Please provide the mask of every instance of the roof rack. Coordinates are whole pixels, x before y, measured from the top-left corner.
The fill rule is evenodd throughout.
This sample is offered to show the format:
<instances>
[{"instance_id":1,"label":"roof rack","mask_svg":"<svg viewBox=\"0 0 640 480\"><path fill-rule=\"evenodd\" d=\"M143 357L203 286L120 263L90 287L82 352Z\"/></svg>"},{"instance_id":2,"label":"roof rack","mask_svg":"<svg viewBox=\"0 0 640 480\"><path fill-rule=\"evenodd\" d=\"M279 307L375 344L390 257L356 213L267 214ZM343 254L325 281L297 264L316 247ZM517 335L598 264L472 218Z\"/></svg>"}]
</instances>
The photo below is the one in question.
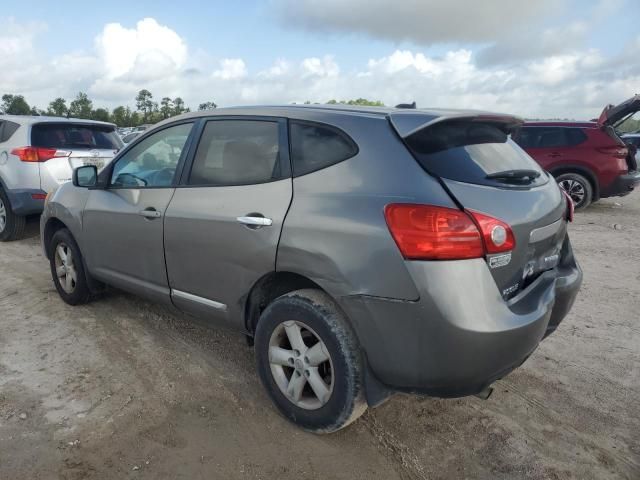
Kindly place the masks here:
<instances>
[{"instance_id":1,"label":"roof rack","mask_svg":"<svg viewBox=\"0 0 640 480\"><path fill-rule=\"evenodd\" d=\"M409 104L407 103L402 103L395 106L395 108L402 109L416 109L416 103L414 100L413 102Z\"/></svg>"}]
</instances>

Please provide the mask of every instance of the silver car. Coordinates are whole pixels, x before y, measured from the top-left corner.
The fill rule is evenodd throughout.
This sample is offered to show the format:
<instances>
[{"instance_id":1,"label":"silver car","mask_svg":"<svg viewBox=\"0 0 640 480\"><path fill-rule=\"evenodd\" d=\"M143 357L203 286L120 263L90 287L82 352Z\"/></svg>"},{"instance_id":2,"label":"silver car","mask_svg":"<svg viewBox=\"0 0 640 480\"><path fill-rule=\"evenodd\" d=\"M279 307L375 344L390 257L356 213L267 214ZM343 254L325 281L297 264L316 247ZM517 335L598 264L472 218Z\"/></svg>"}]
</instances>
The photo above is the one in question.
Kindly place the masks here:
<instances>
[{"instance_id":1,"label":"silver car","mask_svg":"<svg viewBox=\"0 0 640 480\"><path fill-rule=\"evenodd\" d=\"M24 116L0 115L0 241L14 240L21 237L25 224L25 216L42 213L46 195L71 179L73 168L83 165L91 164L101 169L113 158L122 144L115 131L115 125L97 121L40 116Z\"/></svg>"},{"instance_id":2,"label":"silver car","mask_svg":"<svg viewBox=\"0 0 640 480\"><path fill-rule=\"evenodd\" d=\"M553 179L508 137L522 121L510 116L470 111L308 106L234 108L186 114L159 124L132 142L100 173L93 165L76 168L72 182L63 186L49 198L41 220L42 239L56 289L64 301L74 306L92 300L107 285L130 291L215 325L235 329L254 341L259 376L275 405L289 420L312 432L333 432L398 391L440 396L489 395L491 384L524 362L543 338L555 330L573 304L582 280L566 231L574 207Z\"/></svg>"}]
</instances>

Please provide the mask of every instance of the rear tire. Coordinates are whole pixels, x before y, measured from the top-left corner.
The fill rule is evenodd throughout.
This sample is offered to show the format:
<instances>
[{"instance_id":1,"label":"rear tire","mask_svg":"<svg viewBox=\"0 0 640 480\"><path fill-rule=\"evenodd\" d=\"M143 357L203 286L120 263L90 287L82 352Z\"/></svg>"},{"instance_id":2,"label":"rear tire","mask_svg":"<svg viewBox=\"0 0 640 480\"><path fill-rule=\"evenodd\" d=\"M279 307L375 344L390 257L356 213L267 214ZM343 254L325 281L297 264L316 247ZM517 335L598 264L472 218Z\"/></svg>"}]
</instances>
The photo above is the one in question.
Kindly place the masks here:
<instances>
[{"instance_id":1,"label":"rear tire","mask_svg":"<svg viewBox=\"0 0 640 480\"><path fill-rule=\"evenodd\" d=\"M322 291L311 289L302 289L283 295L271 303L261 315L256 329L255 348L258 373L267 392L278 409L287 419L306 430L315 433L331 433L345 427L362 415L367 407L363 386L363 371L360 349L355 335L335 302Z\"/></svg>"},{"instance_id":2,"label":"rear tire","mask_svg":"<svg viewBox=\"0 0 640 480\"><path fill-rule=\"evenodd\" d=\"M8 197L2 188L0 188L0 241L4 242L16 240L23 238L26 222L26 218L22 216L15 214L12 209Z\"/></svg>"},{"instance_id":3,"label":"rear tire","mask_svg":"<svg viewBox=\"0 0 640 480\"><path fill-rule=\"evenodd\" d=\"M52 278L57 291L64 302L70 305L78 305L86 303L91 299L91 293L84 266L82 255L78 246L69 230L65 228L55 231L48 248Z\"/></svg>"},{"instance_id":4,"label":"rear tire","mask_svg":"<svg viewBox=\"0 0 640 480\"><path fill-rule=\"evenodd\" d=\"M593 188L589 180L581 174L571 172L561 174L556 177L557 181L560 186L572 199L576 210L584 209L592 203L593 199Z\"/></svg>"}]
</instances>

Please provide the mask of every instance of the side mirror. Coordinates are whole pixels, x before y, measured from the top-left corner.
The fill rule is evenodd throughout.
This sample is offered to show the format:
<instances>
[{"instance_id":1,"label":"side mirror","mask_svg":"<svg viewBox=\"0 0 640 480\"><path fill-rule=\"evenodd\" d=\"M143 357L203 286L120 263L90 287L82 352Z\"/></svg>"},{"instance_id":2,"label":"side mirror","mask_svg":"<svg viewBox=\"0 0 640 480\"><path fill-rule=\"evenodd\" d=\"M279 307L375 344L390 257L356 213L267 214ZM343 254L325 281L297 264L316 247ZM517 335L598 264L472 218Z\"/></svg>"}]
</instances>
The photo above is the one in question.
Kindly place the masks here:
<instances>
[{"instance_id":1,"label":"side mirror","mask_svg":"<svg viewBox=\"0 0 640 480\"><path fill-rule=\"evenodd\" d=\"M74 186L88 188L97 186L98 173L96 165L86 165L74 169L73 174L72 181Z\"/></svg>"}]
</instances>

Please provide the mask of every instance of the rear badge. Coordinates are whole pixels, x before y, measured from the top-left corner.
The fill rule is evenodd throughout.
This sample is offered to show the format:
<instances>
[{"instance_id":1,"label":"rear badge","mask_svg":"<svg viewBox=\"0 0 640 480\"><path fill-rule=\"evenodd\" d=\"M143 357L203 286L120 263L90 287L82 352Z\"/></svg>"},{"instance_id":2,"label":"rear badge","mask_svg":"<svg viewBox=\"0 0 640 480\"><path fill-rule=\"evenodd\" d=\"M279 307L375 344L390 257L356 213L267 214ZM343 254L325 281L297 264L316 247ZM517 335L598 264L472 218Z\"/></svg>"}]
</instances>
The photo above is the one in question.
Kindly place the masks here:
<instances>
[{"instance_id":1,"label":"rear badge","mask_svg":"<svg viewBox=\"0 0 640 480\"><path fill-rule=\"evenodd\" d=\"M509 264L511 260L511 253L506 254L494 256L489 258L489 265L492 269L505 266Z\"/></svg>"},{"instance_id":2,"label":"rear badge","mask_svg":"<svg viewBox=\"0 0 640 480\"><path fill-rule=\"evenodd\" d=\"M519 284L520 283L517 283L513 285L505 289L504 289L502 293L505 297L518 290Z\"/></svg>"}]
</instances>

